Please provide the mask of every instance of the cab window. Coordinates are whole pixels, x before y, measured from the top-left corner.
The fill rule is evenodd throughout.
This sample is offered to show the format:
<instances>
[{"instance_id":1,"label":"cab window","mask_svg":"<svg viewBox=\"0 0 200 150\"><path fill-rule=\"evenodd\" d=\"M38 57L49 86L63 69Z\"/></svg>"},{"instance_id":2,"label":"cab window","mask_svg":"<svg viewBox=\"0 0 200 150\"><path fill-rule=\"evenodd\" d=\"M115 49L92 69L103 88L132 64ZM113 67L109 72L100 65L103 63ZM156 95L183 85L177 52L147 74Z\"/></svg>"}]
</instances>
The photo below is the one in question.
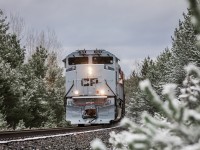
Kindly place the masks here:
<instances>
[{"instance_id":1,"label":"cab window","mask_svg":"<svg viewBox=\"0 0 200 150\"><path fill-rule=\"evenodd\" d=\"M93 57L92 60L93 64L113 64L113 57Z\"/></svg>"},{"instance_id":2,"label":"cab window","mask_svg":"<svg viewBox=\"0 0 200 150\"><path fill-rule=\"evenodd\" d=\"M89 60L88 61L88 57L71 57L69 58L68 59L68 64L71 65L84 64L88 64Z\"/></svg>"}]
</instances>

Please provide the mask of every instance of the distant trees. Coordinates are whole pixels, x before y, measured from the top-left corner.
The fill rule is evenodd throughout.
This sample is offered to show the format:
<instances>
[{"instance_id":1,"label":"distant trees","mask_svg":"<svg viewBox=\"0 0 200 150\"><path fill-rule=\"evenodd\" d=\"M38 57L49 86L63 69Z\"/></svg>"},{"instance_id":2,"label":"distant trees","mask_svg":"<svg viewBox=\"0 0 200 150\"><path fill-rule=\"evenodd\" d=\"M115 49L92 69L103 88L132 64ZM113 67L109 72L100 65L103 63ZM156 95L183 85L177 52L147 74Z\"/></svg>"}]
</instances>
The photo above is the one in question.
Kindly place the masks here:
<instances>
[{"instance_id":1,"label":"distant trees","mask_svg":"<svg viewBox=\"0 0 200 150\"><path fill-rule=\"evenodd\" d=\"M157 59L149 68L145 75L150 79L152 83L147 79L139 83L141 89L149 101L149 105L154 107L157 113L152 114L148 112L143 112L141 126L132 121L126 118L122 120L121 124L129 129L118 133L111 132L109 142L113 145L113 149L136 150L147 150L151 149L158 150L167 149L180 150L200 150L200 132L196 132L200 130L200 72L199 55L200 49L199 40L195 37L200 35L200 5L198 5L196 0L190 0L190 6L192 10L194 25L196 26L192 26L190 14L186 16L184 14L185 21L179 23L179 29L176 29L175 33L175 37L173 40L173 46L170 51L166 51L160 56ZM106 146L98 140L94 140L92 144L93 149L105 150ZM147 68L145 59L143 70ZM155 80L152 80L152 73L153 73ZM165 73L157 72L159 69ZM134 98L131 102L135 102ZM145 106L144 110L149 106ZM131 111L127 113L131 115ZM133 113L136 110L132 109ZM172 81L177 84L171 83ZM161 64L160 62L165 62Z\"/></svg>"},{"instance_id":2,"label":"distant trees","mask_svg":"<svg viewBox=\"0 0 200 150\"><path fill-rule=\"evenodd\" d=\"M7 22L6 23L6 18L1 10L0 11L0 56L5 62L10 64L11 68L15 68L22 64L24 60L25 52L25 51L22 47L21 49L20 43L15 34L9 34L8 32L9 26Z\"/></svg>"},{"instance_id":3,"label":"distant trees","mask_svg":"<svg viewBox=\"0 0 200 150\"><path fill-rule=\"evenodd\" d=\"M142 118L142 125L139 125L133 122L126 118L121 121L121 125L128 128L128 132L127 129L119 133L111 132L109 142L113 145L113 149L136 150L147 150L151 149L160 150L164 149L183 150L196 150L200 149L200 142L199 144L200 132L196 132L200 130L200 113L199 109L200 99L200 68L199 68L191 64L184 68L188 74L183 82L183 87L180 91L180 95L176 96L177 84L166 84L163 89L162 95L166 98L164 102L156 93L154 89L152 88L151 83L147 80L140 82L140 87L147 95L152 104L159 110L160 110L161 114L156 114L153 116L147 113L143 113ZM93 148L97 150L104 150L107 148L99 140L97 145L95 140L92 143Z\"/></svg>"},{"instance_id":4,"label":"distant trees","mask_svg":"<svg viewBox=\"0 0 200 150\"><path fill-rule=\"evenodd\" d=\"M141 65L141 72L134 76L134 79L132 76L124 83L134 83L131 85L127 85L131 88L128 89L133 92L131 93L129 92L128 96L126 95L130 100L131 97L131 104L127 110L128 117L129 115L138 113L141 114L141 112L146 111L153 115L153 113L159 111L155 107L151 105L148 99L144 93L138 88L139 82L140 81L147 78L151 81L153 87L156 91L156 93L162 97L162 92L164 84L172 82L179 85L181 87L182 82L185 77L185 73L183 67L189 63L194 63L198 66L200 66L200 52L196 44L197 42L196 31L191 21L191 11L189 11L187 15L183 14L185 20L179 22L179 28L175 29L174 36L172 39L172 49L166 48L164 52L159 55L156 60L151 60L149 57L144 59Z\"/></svg>"},{"instance_id":5,"label":"distant trees","mask_svg":"<svg viewBox=\"0 0 200 150\"><path fill-rule=\"evenodd\" d=\"M65 114L63 102L63 96L65 93L65 86L64 88L65 79L62 74L63 74L63 69L61 69L58 65L57 60L56 53L53 52L48 56L47 61L47 71L44 79L46 86L47 92L49 96L48 99L48 108L51 108L49 109L48 110L48 124L45 125L52 127L50 126L62 125L63 123L66 124L63 121L64 118L63 117Z\"/></svg>"},{"instance_id":6,"label":"distant trees","mask_svg":"<svg viewBox=\"0 0 200 150\"><path fill-rule=\"evenodd\" d=\"M5 116L7 123L11 126L15 127L20 117L20 98L23 93L20 90L23 86L21 82L21 75L19 71L19 70L23 64L24 58L24 54L25 56L24 50L20 45L19 40L17 40L16 35L10 34L8 32L9 26L7 22L6 23L6 18L1 10L0 11L0 73L0 83L1 81L0 88L0 93L1 101L0 106L1 112Z\"/></svg>"},{"instance_id":7,"label":"distant trees","mask_svg":"<svg viewBox=\"0 0 200 150\"><path fill-rule=\"evenodd\" d=\"M5 118L1 112L0 114L0 130L3 130L7 128L7 121L6 123Z\"/></svg>"},{"instance_id":8,"label":"distant trees","mask_svg":"<svg viewBox=\"0 0 200 150\"><path fill-rule=\"evenodd\" d=\"M45 45L40 45L35 46L35 49L25 63L25 48L21 48L20 38L18 37L22 33L19 22L16 18L11 21L16 23L12 25L12 34L9 29L9 24L10 23L6 22L6 18L0 9L0 119L4 123L0 124L0 128L5 127L14 128L22 128L26 127L31 128L35 127L56 126L63 124L64 116L63 102L64 90L64 79L62 75L62 69L58 65L56 51L57 45L53 46L54 40L50 41L48 49L44 47ZM43 39L38 39L41 43L42 44L42 40ZM44 36L43 40L45 40Z\"/></svg>"},{"instance_id":9,"label":"distant trees","mask_svg":"<svg viewBox=\"0 0 200 150\"><path fill-rule=\"evenodd\" d=\"M184 78L185 77L185 73L183 69L184 66L189 63L192 62L198 65L199 67L200 63L200 52L196 46L197 40L194 26L193 25L191 22L191 18L190 11L188 15L183 14L185 20L183 22L179 21L179 28L175 30L174 37L173 39L172 37L173 42L172 49L172 56L169 62L168 61L169 80L167 81L179 84L181 84L181 82Z\"/></svg>"}]
</instances>

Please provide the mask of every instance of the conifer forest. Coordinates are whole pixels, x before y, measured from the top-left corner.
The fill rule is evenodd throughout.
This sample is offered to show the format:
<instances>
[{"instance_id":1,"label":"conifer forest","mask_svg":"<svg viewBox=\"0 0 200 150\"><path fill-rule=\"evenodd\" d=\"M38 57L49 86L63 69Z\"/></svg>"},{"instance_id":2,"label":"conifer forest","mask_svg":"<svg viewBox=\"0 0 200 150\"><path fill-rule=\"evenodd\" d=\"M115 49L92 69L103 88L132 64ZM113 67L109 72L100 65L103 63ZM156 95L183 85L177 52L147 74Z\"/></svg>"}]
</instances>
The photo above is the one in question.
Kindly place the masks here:
<instances>
[{"instance_id":1,"label":"conifer forest","mask_svg":"<svg viewBox=\"0 0 200 150\"><path fill-rule=\"evenodd\" d=\"M119 133L111 132L109 141L113 146L114 149L133 150L200 150L200 37L200 6L197 0L188 0L189 9L187 13L183 13L183 20L177 20L178 27L175 29L171 38L172 44L171 48L166 48L154 59L148 57L137 64L137 70L133 70L131 74L125 79L126 117L121 121L121 125L128 129ZM0 12L0 130L16 130L38 128L46 128L65 127L70 125L65 120L64 96L65 94L65 78L60 63L62 63L57 50L60 49L60 45L56 38L55 33L51 31L42 32L36 36L30 32L26 36L26 41L21 41L22 34L20 29L23 28L23 24L15 24L19 18L8 18L1 9ZM100 140L94 140L91 144L92 148L98 150L107 150L106 146ZM51 34L52 39L45 38L47 34Z\"/></svg>"}]
</instances>

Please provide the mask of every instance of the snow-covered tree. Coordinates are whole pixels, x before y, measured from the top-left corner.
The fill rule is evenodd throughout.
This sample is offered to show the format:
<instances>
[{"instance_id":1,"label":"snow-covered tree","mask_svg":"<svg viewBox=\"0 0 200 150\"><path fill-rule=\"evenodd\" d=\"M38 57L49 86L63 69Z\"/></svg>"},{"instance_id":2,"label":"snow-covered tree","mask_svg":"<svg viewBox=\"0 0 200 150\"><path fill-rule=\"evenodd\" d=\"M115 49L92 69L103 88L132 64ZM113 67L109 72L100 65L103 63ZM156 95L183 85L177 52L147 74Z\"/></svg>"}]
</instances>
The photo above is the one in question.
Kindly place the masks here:
<instances>
[{"instance_id":1,"label":"snow-covered tree","mask_svg":"<svg viewBox=\"0 0 200 150\"><path fill-rule=\"evenodd\" d=\"M12 68L15 68L22 64L24 60L24 55L25 55L24 51L26 51L20 46L20 42L17 38L15 34L11 34L8 32L9 28L9 24L6 22L6 18L3 13L1 9L0 10L0 57L7 63L9 63Z\"/></svg>"},{"instance_id":2,"label":"snow-covered tree","mask_svg":"<svg viewBox=\"0 0 200 150\"><path fill-rule=\"evenodd\" d=\"M149 80L146 80L140 83L141 88L148 96L153 105L162 113L152 116L147 113L143 114L143 125L138 125L125 118L121 123L122 125L127 127L129 131L124 131L117 134L113 132L111 134L110 143L112 143L114 149L118 149L149 150L149 149L156 150L162 150L160 149L169 150L199 150L200 148L200 86L200 68L194 65L195 64L199 66L199 53L200 47L199 42L200 28L200 6L196 0L189 0L190 4L191 11L193 15L193 23L196 28L195 31L189 20L189 24L180 22L180 28L176 33L175 39L177 43L174 43L172 53L172 57L171 65L176 65L176 70L167 70L171 72L170 73L169 80L163 80L166 81L173 81L179 85L178 89L176 84L166 84L163 88L162 97L154 90ZM93 149L97 149L101 150L106 149L105 145L99 141L93 141L92 144ZM185 69L187 75L185 79L180 86L182 79L183 81L184 71L180 69L188 62L193 63L188 65ZM185 62L182 61L178 55L179 53ZM176 64L174 58L177 57L177 64ZM196 40L195 34L199 37ZM167 65L170 67L170 63ZM174 71L178 71L175 74ZM182 36L186 35L187 37ZM197 43L197 46L194 45Z\"/></svg>"},{"instance_id":3,"label":"snow-covered tree","mask_svg":"<svg viewBox=\"0 0 200 150\"><path fill-rule=\"evenodd\" d=\"M148 79L140 83L141 88L148 96L154 106L158 108L163 114L153 117L147 113L143 113L143 125L138 125L126 118L122 120L121 125L127 127L129 131L123 131L117 134L113 132L110 135L110 142L114 148L119 149L145 150L153 149L158 150L164 149L167 150L171 149L176 150L196 150L200 149L200 132L196 132L200 130L200 105L199 107L200 99L200 68L199 68L191 64L184 69L187 71L187 76L183 83L183 89L181 89L181 95L178 97L176 97L176 84L166 84L163 90L163 94L165 98L165 102L163 102L153 89Z\"/></svg>"},{"instance_id":4,"label":"snow-covered tree","mask_svg":"<svg viewBox=\"0 0 200 150\"><path fill-rule=\"evenodd\" d=\"M22 130L26 128L25 125L24 121L22 120L20 120L16 127L16 130Z\"/></svg>"},{"instance_id":5,"label":"snow-covered tree","mask_svg":"<svg viewBox=\"0 0 200 150\"><path fill-rule=\"evenodd\" d=\"M36 46L31 55L26 63L24 63L24 50L21 46L19 40L22 33L24 22L20 23L23 19L17 16L11 18L11 28L9 31L9 23L5 20L7 19L4 15L0 9L0 108L1 112L4 117L8 127L15 129L21 125L23 119L23 126L30 127L38 127L45 126L46 123L52 122L57 125L62 121L64 111L63 107L64 87L64 79L62 76L62 70L58 67L56 58L56 54L49 55L49 59L47 62L48 52L54 52L60 48L60 45L54 32L48 29L48 34L43 33L42 31L41 36L34 37L38 42ZM20 36L19 38L16 35ZM40 45L44 47L38 46Z\"/></svg>"},{"instance_id":6,"label":"snow-covered tree","mask_svg":"<svg viewBox=\"0 0 200 150\"><path fill-rule=\"evenodd\" d=\"M145 58L143 62L141 64L141 69L137 74L134 70L132 73L132 74L129 79L127 79L125 83L126 101L128 101L128 103L126 109L127 114L126 116L132 120L135 120L138 124L141 119L141 115L143 111L147 111L152 114L157 110L149 104L149 101L146 96L139 88L139 82L147 77L152 79L153 81L154 75L154 66L155 64L152 59L151 60L149 56L148 58Z\"/></svg>"},{"instance_id":7,"label":"snow-covered tree","mask_svg":"<svg viewBox=\"0 0 200 150\"><path fill-rule=\"evenodd\" d=\"M141 108L137 101L136 96L138 95L137 90L139 93L139 87L138 89L139 82L141 79L141 75L137 73L134 71L133 71L129 78L125 80L125 88L126 102L127 106L126 104L126 116L131 119L136 120L138 120L139 116L140 111L141 113L140 108Z\"/></svg>"},{"instance_id":8,"label":"snow-covered tree","mask_svg":"<svg viewBox=\"0 0 200 150\"><path fill-rule=\"evenodd\" d=\"M0 115L0 130L6 130L7 128L7 121L6 123L5 118L3 114L1 112Z\"/></svg>"},{"instance_id":9,"label":"snow-covered tree","mask_svg":"<svg viewBox=\"0 0 200 150\"><path fill-rule=\"evenodd\" d=\"M37 78L42 78L42 80L45 76L47 69L46 62L48 54L46 49L40 46L41 47L36 47L36 51L35 52L31 57L28 62L29 65L31 70L32 70Z\"/></svg>"},{"instance_id":10,"label":"snow-covered tree","mask_svg":"<svg viewBox=\"0 0 200 150\"><path fill-rule=\"evenodd\" d=\"M22 75L19 71L18 69L11 68L10 64L5 62L0 56L0 106L1 114L2 112L4 116L5 114L5 118L10 127L15 128L16 126L16 125L21 118L21 113L23 114L21 107L21 97L23 94L24 87L23 83L21 79Z\"/></svg>"},{"instance_id":11,"label":"snow-covered tree","mask_svg":"<svg viewBox=\"0 0 200 150\"><path fill-rule=\"evenodd\" d=\"M20 119L21 116L20 113L21 110L20 103L21 96L23 95L22 88L23 90L23 84L21 81L21 77L23 76L20 72L20 68L22 67L24 59L24 49L20 47L19 39L18 41L15 34L11 34L8 32L9 28L9 24L7 23L6 18L1 10L0 11L0 105L1 113L3 113L7 122L10 127L15 128L16 125Z\"/></svg>"},{"instance_id":12,"label":"snow-covered tree","mask_svg":"<svg viewBox=\"0 0 200 150\"><path fill-rule=\"evenodd\" d=\"M25 64L22 71L24 75L23 78L23 82L25 83L25 87L26 91L24 93L23 98L22 96L24 110L26 113L22 116L24 116L23 121L25 122L25 126L30 128L43 126L44 124L47 120L48 116L47 112L48 108L47 106L48 95L46 87L44 78L46 74L47 69L46 62L47 56L47 52L44 48L40 47L38 49L37 47L35 52L29 60L27 64Z\"/></svg>"},{"instance_id":13,"label":"snow-covered tree","mask_svg":"<svg viewBox=\"0 0 200 150\"><path fill-rule=\"evenodd\" d=\"M180 85L185 75L183 68L186 65L191 62L196 63L196 65L200 66L200 52L196 45L197 41L195 29L191 21L191 17L190 10L187 15L185 14L183 14L184 18L184 21L179 21L179 28L175 30L174 34L174 38L172 38L173 42L172 43L172 47L171 52L172 50L172 56L170 60L167 65L168 65L168 72L166 77L168 78L168 82L172 82Z\"/></svg>"},{"instance_id":14,"label":"snow-covered tree","mask_svg":"<svg viewBox=\"0 0 200 150\"><path fill-rule=\"evenodd\" d=\"M62 74L63 70L58 66L57 60L56 53L53 52L48 56L47 61L47 70L45 78L45 82L48 94L48 113L49 115L48 124L52 123L57 125L63 120L64 116L64 106L63 101L65 88L64 85L65 81L63 76Z\"/></svg>"},{"instance_id":15,"label":"snow-covered tree","mask_svg":"<svg viewBox=\"0 0 200 150\"><path fill-rule=\"evenodd\" d=\"M135 114L139 114L139 110L140 111L148 110L147 111L152 114L159 111L155 107L151 106L149 101L145 94L141 91L135 83L139 83L134 79L139 79L139 80L147 78L151 81L152 86L156 91L156 92L163 100L162 89L164 84L172 82L181 85L182 80L184 79L185 73L182 67L190 63L194 63L198 66L200 66L200 52L196 45L195 45L197 41L195 29L191 21L191 10L187 15L183 14L184 18L184 21L179 21L179 27L175 30L174 37L172 40L172 49L166 48L164 52L159 55L154 61L149 58L145 58L142 65L140 76L136 76L139 78L133 78L128 79L129 86L128 91L132 91L127 93L126 97L127 97L132 101L128 105L128 110L130 110L129 116ZM131 86L132 82L134 84ZM141 115L137 115L138 117ZM127 84L127 82L124 83Z\"/></svg>"}]
</instances>

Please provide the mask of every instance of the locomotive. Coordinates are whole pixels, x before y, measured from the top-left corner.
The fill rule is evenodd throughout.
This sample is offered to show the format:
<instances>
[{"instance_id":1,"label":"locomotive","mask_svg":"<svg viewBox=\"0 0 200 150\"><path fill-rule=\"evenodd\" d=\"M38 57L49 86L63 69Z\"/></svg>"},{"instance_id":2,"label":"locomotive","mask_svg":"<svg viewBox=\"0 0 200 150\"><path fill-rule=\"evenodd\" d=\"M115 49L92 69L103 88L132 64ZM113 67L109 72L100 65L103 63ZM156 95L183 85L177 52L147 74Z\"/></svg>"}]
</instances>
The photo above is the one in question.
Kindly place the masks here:
<instances>
[{"instance_id":1,"label":"locomotive","mask_svg":"<svg viewBox=\"0 0 200 150\"><path fill-rule=\"evenodd\" d=\"M64 102L66 113L66 121L69 121L73 125L83 126L87 124L110 124L119 120L125 115L125 106L124 83L124 74L119 64L119 60L116 56L109 52L105 50L87 50L78 50L68 55L63 61L65 66L66 82L66 94L64 98Z\"/></svg>"}]
</instances>

